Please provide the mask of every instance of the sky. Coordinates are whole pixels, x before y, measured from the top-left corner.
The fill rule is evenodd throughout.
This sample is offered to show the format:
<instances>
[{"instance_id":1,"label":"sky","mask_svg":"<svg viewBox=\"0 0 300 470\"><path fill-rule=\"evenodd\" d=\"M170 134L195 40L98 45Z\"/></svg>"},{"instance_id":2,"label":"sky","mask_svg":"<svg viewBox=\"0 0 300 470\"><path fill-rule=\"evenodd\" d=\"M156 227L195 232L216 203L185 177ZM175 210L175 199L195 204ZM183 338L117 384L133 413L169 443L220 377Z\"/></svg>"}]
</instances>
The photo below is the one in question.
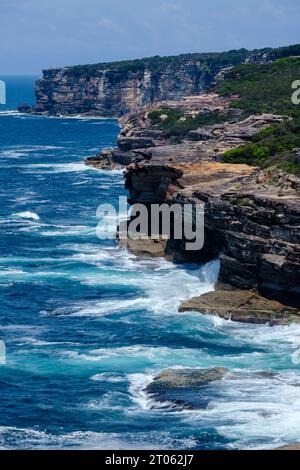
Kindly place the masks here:
<instances>
[{"instance_id":1,"label":"sky","mask_svg":"<svg viewBox=\"0 0 300 470\"><path fill-rule=\"evenodd\" d=\"M244 47L249 49L300 43L299 25L300 21L300 0L125 0L0 0L0 75L18 74L41 74L41 69L70 65L138 58L156 55L174 55L182 53L230 50Z\"/></svg>"}]
</instances>

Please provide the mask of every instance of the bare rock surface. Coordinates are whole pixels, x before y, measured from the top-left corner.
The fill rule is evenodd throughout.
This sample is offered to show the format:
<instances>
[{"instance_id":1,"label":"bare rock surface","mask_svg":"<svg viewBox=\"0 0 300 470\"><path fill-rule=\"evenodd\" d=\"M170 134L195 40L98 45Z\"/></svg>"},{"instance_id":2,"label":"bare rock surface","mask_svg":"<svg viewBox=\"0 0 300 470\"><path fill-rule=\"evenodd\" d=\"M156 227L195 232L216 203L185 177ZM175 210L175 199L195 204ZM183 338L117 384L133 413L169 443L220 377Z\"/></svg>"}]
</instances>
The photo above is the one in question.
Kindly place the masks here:
<instances>
[{"instance_id":1,"label":"bare rock surface","mask_svg":"<svg viewBox=\"0 0 300 470\"><path fill-rule=\"evenodd\" d=\"M171 389L191 387L192 386L201 387L211 382L217 381L222 379L228 371L228 369L222 368L214 368L210 369L169 369L164 371L154 378L154 381L148 385L147 390L148 392L153 393L166 388Z\"/></svg>"},{"instance_id":2,"label":"bare rock surface","mask_svg":"<svg viewBox=\"0 0 300 470\"><path fill-rule=\"evenodd\" d=\"M225 98L213 93L209 93L198 96L187 97L179 101L166 101L142 108L138 112L129 114L119 119L122 129L118 139L118 147L113 149L106 149L95 157L87 159L87 163L101 168L108 168L125 167L132 163L147 161L152 164L179 163L194 163L219 161L222 154L226 151L248 142L251 137L261 130L282 121L284 117L270 114L264 114L260 116L252 116L241 121L231 122L209 126L203 126L189 133L186 139L179 143L172 142L172 138L165 137L161 131L153 127L153 123L149 117L150 112L157 109L174 108L188 116L215 112L224 113L229 111L233 97ZM236 109L231 111L237 113Z\"/></svg>"},{"instance_id":3,"label":"bare rock surface","mask_svg":"<svg viewBox=\"0 0 300 470\"><path fill-rule=\"evenodd\" d=\"M293 322L300 323L300 310L292 308L275 301L267 299L253 292L245 290L217 290L189 300L183 303L180 307L180 312L193 311L208 315L213 315L239 322L261 324L269 323L273 325L282 324L287 324Z\"/></svg>"},{"instance_id":4,"label":"bare rock surface","mask_svg":"<svg viewBox=\"0 0 300 470\"><path fill-rule=\"evenodd\" d=\"M288 451L300 451L300 444L294 443L296 444L292 444L280 447L276 449L273 450Z\"/></svg>"}]
</instances>

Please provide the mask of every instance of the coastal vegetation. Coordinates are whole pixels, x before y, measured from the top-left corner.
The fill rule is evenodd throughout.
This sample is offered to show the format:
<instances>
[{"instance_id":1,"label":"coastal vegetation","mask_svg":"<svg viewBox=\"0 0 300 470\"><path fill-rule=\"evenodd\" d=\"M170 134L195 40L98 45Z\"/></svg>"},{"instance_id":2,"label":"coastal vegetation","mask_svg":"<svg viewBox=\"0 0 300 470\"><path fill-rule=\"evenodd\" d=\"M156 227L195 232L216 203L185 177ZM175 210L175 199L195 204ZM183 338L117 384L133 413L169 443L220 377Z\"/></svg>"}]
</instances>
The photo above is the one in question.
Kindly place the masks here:
<instances>
[{"instance_id":1,"label":"coastal vegetation","mask_svg":"<svg viewBox=\"0 0 300 470\"><path fill-rule=\"evenodd\" d=\"M92 64L71 66L66 68L66 73L70 75L77 76L91 77L103 70L108 70L112 72L132 73L139 72L144 72L146 69L158 75L162 72L169 66L174 66L176 69L186 62L191 61L200 66L201 71L206 71L208 78L213 78L220 68L234 66L248 60L256 61L263 56L266 55L273 59L294 56L300 56L300 45L292 45L294 46L283 47L275 49L267 48L257 50L249 51L243 48L242 49L216 53L201 53L183 54L175 56L157 56L146 58L105 63Z\"/></svg>"},{"instance_id":2,"label":"coastal vegetation","mask_svg":"<svg viewBox=\"0 0 300 470\"><path fill-rule=\"evenodd\" d=\"M286 116L286 120L281 124L267 128L254 136L250 143L224 153L221 160L226 163L246 163L250 165L265 167L274 166L300 176L300 163L298 153L296 149L300 148L300 107L292 103L292 84L300 75L300 58L282 58L270 64L241 64L230 71L228 79L218 85L215 90L224 96L238 95L240 99L232 101L232 106L242 110L245 115L268 113L281 114Z\"/></svg>"},{"instance_id":3,"label":"coastal vegetation","mask_svg":"<svg viewBox=\"0 0 300 470\"><path fill-rule=\"evenodd\" d=\"M263 168L274 166L288 172L300 176L300 152L297 150L300 149L300 118L288 119L283 123L265 129L252 137L251 143L228 151L223 154L222 159L223 163L246 163L255 166L260 166Z\"/></svg>"},{"instance_id":4,"label":"coastal vegetation","mask_svg":"<svg viewBox=\"0 0 300 470\"><path fill-rule=\"evenodd\" d=\"M291 57L277 60L271 63L263 64L242 64L235 67L227 72L226 79L222 81L215 87L215 91L219 94L229 97L236 94L240 99L232 101L232 107L243 110L245 115L266 113L283 114L295 117L300 117L300 106L296 106L292 101L292 84L295 80L300 79L300 57Z\"/></svg>"},{"instance_id":5,"label":"coastal vegetation","mask_svg":"<svg viewBox=\"0 0 300 470\"><path fill-rule=\"evenodd\" d=\"M192 131L197 129L201 126L219 124L227 121L233 118L229 112L218 113L220 112L201 113L194 115L187 115L178 110L171 108L159 108L159 109L152 111L148 116L151 121L151 123L163 132L163 136L177 142L182 141Z\"/></svg>"}]
</instances>

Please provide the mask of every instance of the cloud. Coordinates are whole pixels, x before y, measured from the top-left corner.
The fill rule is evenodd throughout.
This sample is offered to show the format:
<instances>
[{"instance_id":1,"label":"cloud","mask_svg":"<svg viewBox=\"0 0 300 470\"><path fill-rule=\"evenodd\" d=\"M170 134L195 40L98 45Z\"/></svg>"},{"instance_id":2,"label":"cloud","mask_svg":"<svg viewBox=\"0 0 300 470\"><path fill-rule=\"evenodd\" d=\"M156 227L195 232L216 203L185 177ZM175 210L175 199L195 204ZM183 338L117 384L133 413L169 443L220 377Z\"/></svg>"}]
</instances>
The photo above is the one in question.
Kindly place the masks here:
<instances>
[{"instance_id":1,"label":"cloud","mask_svg":"<svg viewBox=\"0 0 300 470\"><path fill-rule=\"evenodd\" d=\"M0 68L3 74L40 72L41 68L78 63L87 63L143 57L153 55L173 55L185 52L217 51L240 47L255 48L267 46L276 46L299 42L300 0L209 0L140 0L60 0L0 0L1 27L0 32L1 54Z\"/></svg>"}]
</instances>

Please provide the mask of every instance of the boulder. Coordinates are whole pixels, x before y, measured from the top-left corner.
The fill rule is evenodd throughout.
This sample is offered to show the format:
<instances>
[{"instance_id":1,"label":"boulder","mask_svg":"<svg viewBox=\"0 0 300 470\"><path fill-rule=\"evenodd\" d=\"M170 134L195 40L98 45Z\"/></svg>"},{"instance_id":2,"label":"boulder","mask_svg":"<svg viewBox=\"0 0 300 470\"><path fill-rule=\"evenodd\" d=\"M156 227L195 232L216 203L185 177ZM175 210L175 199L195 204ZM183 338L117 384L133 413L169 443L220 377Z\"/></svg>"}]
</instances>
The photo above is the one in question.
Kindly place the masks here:
<instances>
[{"instance_id":1,"label":"boulder","mask_svg":"<svg viewBox=\"0 0 300 470\"><path fill-rule=\"evenodd\" d=\"M206 408L209 402L211 395L209 391L209 386L216 382L221 381L229 370L219 367L208 369L169 369L162 372L154 378L153 382L148 385L146 390L156 401L169 407L170 405L188 409L202 409Z\"/></svg>"},{"instance_id":2,"label":"boulder","mask_svg":"<svg viewBox=\"0 0 300 470\"><path fill-rule=\"evenodd\" d=\"M222 380L228 371L228 369L215 367L217 368L205 369L169 369L162 372L154 378L153 382L147 387L147 392L152 393L157 393L163 390L196 387L202 387L212 382Z\"/></svg>"},{"instance_id":3,"label":"boulder","mask_svg":"<svg viewBox=\"0 0 300 470\"><path fill-rule=\"evenodd\" d=\"M21 113L30 113L32 109L31 106L30 106L26 103L22 104L21 103L18 107L18 111Z\"/></svg>"}]
</instances>

